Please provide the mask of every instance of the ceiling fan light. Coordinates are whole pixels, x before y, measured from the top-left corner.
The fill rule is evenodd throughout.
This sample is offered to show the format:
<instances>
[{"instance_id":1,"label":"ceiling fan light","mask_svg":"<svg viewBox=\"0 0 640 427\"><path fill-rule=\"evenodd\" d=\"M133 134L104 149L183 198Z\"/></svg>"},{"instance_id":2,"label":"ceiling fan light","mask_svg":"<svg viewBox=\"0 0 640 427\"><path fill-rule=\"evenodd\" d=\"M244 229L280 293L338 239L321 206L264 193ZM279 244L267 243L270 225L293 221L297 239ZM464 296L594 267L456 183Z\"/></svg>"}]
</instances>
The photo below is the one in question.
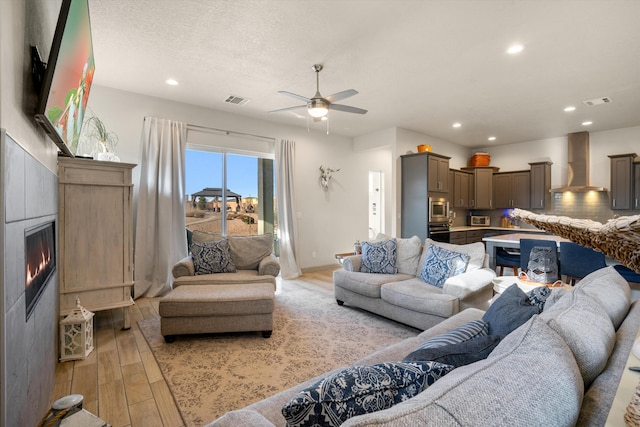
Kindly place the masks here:
<instances>
[{"instance_id":1,"label":"ceiling fan light","mask_svg":"<svg viewBox=\"0 0 640 427\"><path fill-rule=\"evenodd\" d=\"M328 109L324 107L312 107L307 110L312 117L319 118L326 116L328 112Z\"/></svg>"}]
</instances>

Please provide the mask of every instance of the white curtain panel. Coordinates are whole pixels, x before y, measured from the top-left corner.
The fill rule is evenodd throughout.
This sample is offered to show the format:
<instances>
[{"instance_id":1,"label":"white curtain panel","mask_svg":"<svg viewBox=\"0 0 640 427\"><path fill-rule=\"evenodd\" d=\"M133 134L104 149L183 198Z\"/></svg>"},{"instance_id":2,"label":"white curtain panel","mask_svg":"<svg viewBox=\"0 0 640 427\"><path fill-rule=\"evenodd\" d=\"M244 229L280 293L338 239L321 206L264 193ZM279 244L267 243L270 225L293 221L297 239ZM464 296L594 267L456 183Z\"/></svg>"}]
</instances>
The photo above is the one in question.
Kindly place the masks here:
<instances>
[{"instance_id":1,"label":"white curtain panel","mask_svg":"<svg viewBox=\"0 0 640 427\"><path fill-rule=\"evenodd\" d=\"M280 251L279 260L281 268L281 277L284 279L293 279L301 275L301 271L296 262L296 251L297 225L295 215L294 192L294 166L295 142L286 140L280 140L275 143L276 165L277 204L279 237L279 245Z\"/></svg>"},{"instance_id":2,"label":"white curtain panel","mask_svg":"<svg viewBox=\"0 0 640 427\"><path fill-rule=\"evenodd\" d=\"M170 290L172 279L171 269L176 262L187 256L184 182L185 178L184 163L186 144L186 124L161 118L145 117L141 139L141 171L136 222L135 251L135 275L134 298L160 296Z\"/></svg>"}]
</instances>

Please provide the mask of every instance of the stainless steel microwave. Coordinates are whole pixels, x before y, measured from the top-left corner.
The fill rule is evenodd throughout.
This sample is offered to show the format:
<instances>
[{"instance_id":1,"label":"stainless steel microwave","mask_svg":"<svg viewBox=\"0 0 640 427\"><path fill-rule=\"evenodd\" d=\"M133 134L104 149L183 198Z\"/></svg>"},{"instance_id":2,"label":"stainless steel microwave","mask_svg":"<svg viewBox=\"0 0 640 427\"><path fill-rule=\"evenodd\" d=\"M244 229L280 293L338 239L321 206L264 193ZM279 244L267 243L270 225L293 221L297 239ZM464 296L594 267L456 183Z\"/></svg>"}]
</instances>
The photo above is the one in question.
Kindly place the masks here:
<instances>
[{"instance_id":1,"label":"stainless steel microwave","mask_svg":"<svg viewBox=\"0 0 640 427\"><path fill-rule=\"evenodd\" d=\"M469 217L469 225L472 226L490 226L490 217L488 216L473 216L473 215Z\"/></svg>"},{"instance_id":2,"label":"stainless steel microwave","mask_svg":"<svg viewBox=\"0 0 640 427\"><path fill-rule=\"evenodd\" d=\"M429 216L428 221L429 223L436 222L444 222L448 221L449 206L449 202L444 198L435 198L429 197Z\"/></svg>"}]
</instances>

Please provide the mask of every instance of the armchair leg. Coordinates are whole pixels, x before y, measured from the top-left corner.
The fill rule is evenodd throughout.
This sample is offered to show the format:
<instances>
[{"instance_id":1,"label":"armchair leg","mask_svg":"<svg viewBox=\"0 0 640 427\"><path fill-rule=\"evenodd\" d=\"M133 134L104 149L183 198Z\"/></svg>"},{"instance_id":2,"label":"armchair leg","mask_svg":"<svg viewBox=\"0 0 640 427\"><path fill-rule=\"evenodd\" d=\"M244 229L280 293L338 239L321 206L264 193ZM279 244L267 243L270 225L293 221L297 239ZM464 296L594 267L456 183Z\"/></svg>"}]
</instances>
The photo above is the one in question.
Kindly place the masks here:
<instances>
[{"instance_id":1,"label":"armchair leg","mask_svg":"<svg viewBox=\"0 0 640 427\"><path fill-rule=\"evenodd\" d=\"M338 305L341 306L345 305L344 304L344 301L338 300L336 300Z\"/></svg>"},{"instance_id":2,"label":"armchair leg","mask_svg":"<svg viewBox=\"0 0 640 427\"><path fill-rule=\"evenodd\" d=\"M266 331L262 331L262 334L263 338L270 338L271 334L272 336L272 331L270 330Z\"/></svg>"}]
</instances>

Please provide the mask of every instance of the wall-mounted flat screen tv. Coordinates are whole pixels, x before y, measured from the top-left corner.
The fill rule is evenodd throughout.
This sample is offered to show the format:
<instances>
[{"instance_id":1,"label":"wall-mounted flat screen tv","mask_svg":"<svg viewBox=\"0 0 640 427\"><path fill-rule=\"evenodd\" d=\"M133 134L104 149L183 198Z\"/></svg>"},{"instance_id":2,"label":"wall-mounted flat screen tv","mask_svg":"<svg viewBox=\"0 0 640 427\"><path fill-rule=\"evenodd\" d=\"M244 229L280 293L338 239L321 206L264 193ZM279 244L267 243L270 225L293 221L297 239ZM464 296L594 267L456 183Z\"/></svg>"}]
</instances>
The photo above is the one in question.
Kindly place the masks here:
<instances>
[{"instance_id":1,"label":"wall-mounted flat screen tv","mask_svg":"<svg viewBox=\"0 0 640 427\"><path fill-rule=\"evenodd\" d=\"M63 0L41 89L35 117L49 136L58 146L63 153L72 157L76 151L95 68L93 50L88 0Z\"/></svg>"}]
</instances>

